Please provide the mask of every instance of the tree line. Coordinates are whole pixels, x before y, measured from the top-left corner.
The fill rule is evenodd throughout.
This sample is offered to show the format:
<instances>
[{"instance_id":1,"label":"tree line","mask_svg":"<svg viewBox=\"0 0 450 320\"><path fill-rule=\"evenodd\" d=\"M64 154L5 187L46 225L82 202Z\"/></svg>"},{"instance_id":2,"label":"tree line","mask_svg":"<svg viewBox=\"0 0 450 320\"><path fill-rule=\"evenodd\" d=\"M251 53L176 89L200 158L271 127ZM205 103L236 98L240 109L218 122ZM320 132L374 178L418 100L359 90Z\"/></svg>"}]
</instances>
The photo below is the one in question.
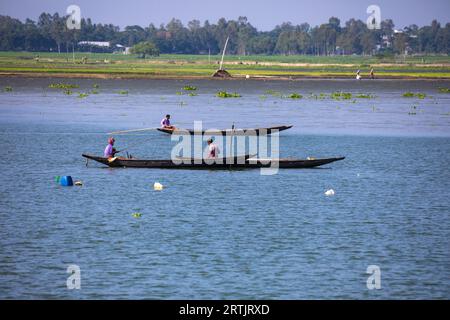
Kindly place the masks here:
<instances>
[{"instance_id":1,"label":"tree line","mask_svg":"<svg viewBox=\"0 0 450 320\"><path fill-rule=\"evenodd\" d=\"M66 24L67 17L57 14L42 13L36 22L28 18L24 22L8 16L0 15L0 51L70 51L74 47L80 51L114 51L116 44L131 47L142 42L151 43L160 53L195 54L218 54L222 49L227 37L229 37L227 53L240 55L259 54L276 54L285 55L302 54L315 55L360 54L366 55L379 54L429 53L450 54L450 22L443 26L435 20L428 26L411 25L400 30L395 30L393 21L389 19L381 22L381 29L369 30L365 22L352 18L341 25L339 18L331 17L328 22L314 27L306 23L295 25L289 22L282 23L270 31L259 31L244 17L240 17L236 20L219 19L215 24L193 20L184 25L180 20L174 19L157 27L153 24L143 27L136 25L127 26L123 30L112 24L93 23L90 18L81 19L81 30L68 30ZM104 48L77 45L81 41L109 41L112 47Z\"/></svg>"}]
</instances>

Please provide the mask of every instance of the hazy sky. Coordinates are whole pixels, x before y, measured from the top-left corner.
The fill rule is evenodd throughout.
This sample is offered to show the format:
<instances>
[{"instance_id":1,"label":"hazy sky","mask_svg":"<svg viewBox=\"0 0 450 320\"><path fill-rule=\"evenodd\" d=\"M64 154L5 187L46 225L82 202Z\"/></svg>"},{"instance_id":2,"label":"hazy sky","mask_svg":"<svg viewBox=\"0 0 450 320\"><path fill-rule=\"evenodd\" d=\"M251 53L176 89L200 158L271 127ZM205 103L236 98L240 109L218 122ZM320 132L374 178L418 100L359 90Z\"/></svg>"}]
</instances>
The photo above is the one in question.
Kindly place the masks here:
<instances>
[{"instance_id":1,"label":"hazy sky","mask_svg":"<svg viewBox=\"0 0 450 320\"><path fill-rule=\"evenodd\" d=\"M0 0L0 14L7 15L23 20L28 17L36 21L40 13L44 12L65 14L68 5L73 4L80 6L83 17L91 17L94 22L111 23L118 25L122 28L127 25L136 25L147 26L152 22L158 26L162 23L167 23L172 17L179 18L185 25L189 20L197 19L202 22L207 19L215 23L221 16L227 19L235 19L239 16L246 16L250 22L260 30L270 30L276 25L288 21L297 24L307 22L314 26L328 21L328 17L335 16L341 19L342 23L351 18L356 18L366 21L367 17L366 10L369 5L375 4L381 7L381 19L392 18L398 29L414 23L420 26L430 23L433 19L437 19L443 25L450 21L450 0L302 0L226 0L222 1L212 0L130 0L122 1L98 0Z\"/></svg>"}]
</instances>

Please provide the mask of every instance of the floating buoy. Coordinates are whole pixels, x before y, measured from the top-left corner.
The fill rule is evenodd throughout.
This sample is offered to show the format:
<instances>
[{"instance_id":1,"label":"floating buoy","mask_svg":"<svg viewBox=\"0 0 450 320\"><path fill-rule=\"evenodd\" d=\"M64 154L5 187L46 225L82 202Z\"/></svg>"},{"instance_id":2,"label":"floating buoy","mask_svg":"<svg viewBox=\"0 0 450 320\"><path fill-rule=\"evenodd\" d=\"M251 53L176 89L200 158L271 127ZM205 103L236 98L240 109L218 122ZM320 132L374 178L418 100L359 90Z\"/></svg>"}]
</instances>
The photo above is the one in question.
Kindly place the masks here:
<instances>
[{"instance_id":1,"label":"floating buoy","mask_svg":"<svg viewBox=\"0 0 450 320\"><path fill-rule=\"evenodd\" d=\"M133 212L132 217L137 218L139 218L143 215L140 213L134 213Z\"/></svg>"},{"instance_id":2,"label":"floating buoy","mask_svg":"<svg viewBox=\"0 0 450 320\"><path fill-rule=\"evenodd\" d=\"M60 178L60 185L63 186L73 186L73 181L71 176L63 176L61 177Z\"/></svg>"},{"instance_id":3,"label":"floating buoy","mask_svg":"<svg viewBox=\"0 0 450 320\"><path fill-rule=\"evenodd\" d=\"M330 189L326 191L325 194L327 196L331 196L335 195L335 191L332 189Z\"/></svg>"},{"instance_id":4,"label":"floating buoy","mask_svg":"<svg viewBox=\"0 0 450 320\"><path fill-rule=\"evenodd\" d=\"M77 186L82 186L83 185L82 181L78 180L74 182L74 185Z\"/></svg>"},{"instance_id":5,"label":"floating buoy","mask_svg":"<svg viewBox=\"0 0 450 320\"><path fill-rule=\"evenodd\" d=\"M154 186L154 190L158 190L159 191L163 189L163 185L158 182L155 182L153 188Z\"/></svg>"}]
</instances>

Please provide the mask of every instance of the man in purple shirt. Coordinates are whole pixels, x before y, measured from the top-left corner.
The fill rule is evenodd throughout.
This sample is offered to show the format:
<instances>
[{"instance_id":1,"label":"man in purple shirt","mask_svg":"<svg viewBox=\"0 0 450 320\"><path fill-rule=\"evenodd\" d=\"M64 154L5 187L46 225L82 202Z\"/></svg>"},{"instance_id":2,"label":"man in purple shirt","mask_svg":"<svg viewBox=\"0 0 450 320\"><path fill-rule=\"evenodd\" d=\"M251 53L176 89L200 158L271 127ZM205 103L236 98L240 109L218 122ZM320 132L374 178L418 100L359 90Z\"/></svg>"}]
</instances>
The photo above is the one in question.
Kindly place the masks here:
<instances>
[{"instance_id":1,"label":"man in purple shirt","mask_svg":"<svg viewBox=\"0 0 450 320\"><path fill-rule=\"evenodd\" d=\"M170 120L170 114L167 114L166 117L161 120L161 127L165 129L175 130L175 127L171 125Z\"/></svg>"},{"instance_id":2,"label":"man in purple shirt","mask_svg":"<svg viewBox=\"0 0 450 320\"><path fill-rule=\"evenodd\" d=\"M113 148L113 147L115 140L113 137L110 137L108 140L108 144L105 149L104 152L104 157L107 158L113 158L117 152L115 148Z\"/></svg>"}]
</instances>

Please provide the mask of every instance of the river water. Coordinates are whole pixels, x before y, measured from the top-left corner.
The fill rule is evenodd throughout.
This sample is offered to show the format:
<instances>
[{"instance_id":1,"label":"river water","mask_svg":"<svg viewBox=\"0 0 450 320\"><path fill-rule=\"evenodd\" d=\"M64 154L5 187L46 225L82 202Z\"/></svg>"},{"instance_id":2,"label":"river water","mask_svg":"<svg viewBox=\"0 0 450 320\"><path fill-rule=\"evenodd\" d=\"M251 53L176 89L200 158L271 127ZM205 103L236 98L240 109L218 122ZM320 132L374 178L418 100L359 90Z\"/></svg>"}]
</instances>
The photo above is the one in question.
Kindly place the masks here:
<instances>
[{"instance_id":1,"label":"river water","mask_svg":"<svg viewBox=\"0 0 450 320\"><path fill-rule=\"evenodd\" d=\"M0 93L0 136L2 176L0 187L0 298L118 299L393 299L450 298L450 221L450 95L437 92L439 87L450 87L450 81L327 80L277 81L248 81L105 80L0 78L0 89L10 85L14 91ZM171 113L173 122L181 127L193 127L193 120L202 120L204 128L261 127L280 124L293 124L293 128L280 134L280 156L304 158L346 156L345 160L314 170L280 170L277 175L263 176L259 170L227 171L197 171L106 168L91 161L87 167L81 153L102 154L110 131L157 126L165 113ZM128 151L139 158L168 158L175 143L167 135L154 131L115 136L118 149L129 147ZM83 98L47 87L54 82L75 83L81 86L73 92L88 92L98 83L98 93ZM81 271L81 289L69 290L66 285L67 266L77 264ZM340 90L356 94L372 94L375 98L340 100L319 97ZM368 265L377 265L380 271L381 289L368 290ZM53 178L59 175L69 175L83 182L83 187L60 187ZM214 96L218 89L241 93L243 98L220 99ZM197 96L177 95L185 84L198 86ZM406 91L426 93L426 99L401 97ZM301 93L305 98L296 100L279 97L295 92ZM156 180L166 187L161 191L152 190ZM324 191L334 189L336 195L327 197ZM135 212L142 213L140 218L132 217Z\"/></svg>"}]
</instances>

